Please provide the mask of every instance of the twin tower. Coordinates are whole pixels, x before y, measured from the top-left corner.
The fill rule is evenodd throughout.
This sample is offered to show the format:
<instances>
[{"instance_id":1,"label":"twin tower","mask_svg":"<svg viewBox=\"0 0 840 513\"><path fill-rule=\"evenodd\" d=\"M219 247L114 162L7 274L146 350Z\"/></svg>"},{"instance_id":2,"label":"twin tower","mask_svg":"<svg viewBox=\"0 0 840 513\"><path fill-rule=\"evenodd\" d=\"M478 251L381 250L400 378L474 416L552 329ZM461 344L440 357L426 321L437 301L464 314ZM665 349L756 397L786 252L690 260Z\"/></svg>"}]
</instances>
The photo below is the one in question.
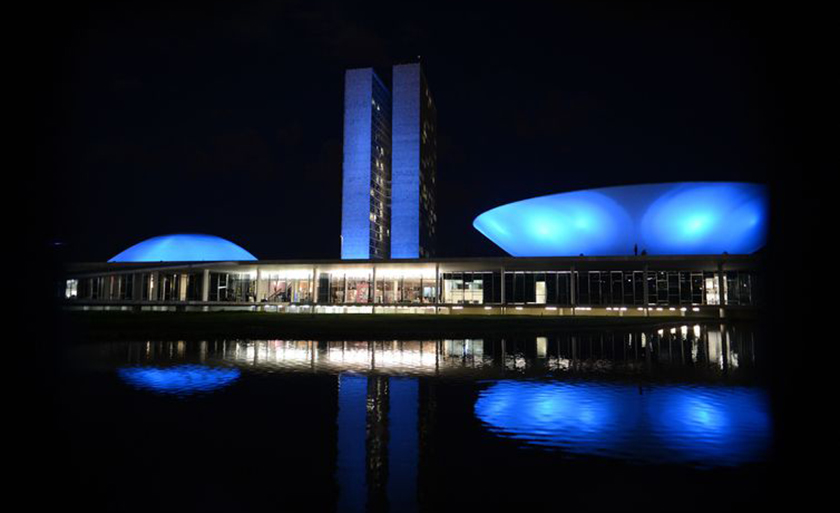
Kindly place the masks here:
<instances>
[{"instance_id":1,"label":"twin tower","mask_svg":"<svg viewBox=\"0 0 840 513\"><path fill-rule=\"evenodd\" d=\"M435 253L436 225L435 191L436 187L436 110L420 63L393 65L391 90L371 68L347 70L345 76L341 254L341 259L404 259L433 257Z\"/></svg>"}]
</instances>

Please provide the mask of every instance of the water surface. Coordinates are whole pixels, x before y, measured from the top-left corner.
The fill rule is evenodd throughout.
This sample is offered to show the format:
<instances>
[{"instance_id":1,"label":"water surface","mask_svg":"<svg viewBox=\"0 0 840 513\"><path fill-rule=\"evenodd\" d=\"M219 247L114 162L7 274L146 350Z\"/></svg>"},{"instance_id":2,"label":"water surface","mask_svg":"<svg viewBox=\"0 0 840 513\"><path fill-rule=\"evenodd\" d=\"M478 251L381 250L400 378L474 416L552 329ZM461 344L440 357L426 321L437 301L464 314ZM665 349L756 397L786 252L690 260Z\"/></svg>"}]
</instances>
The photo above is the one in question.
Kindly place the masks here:
<instances>
[{"instance_id":1,"label":"water surface","mask_svg":"<svg viewBox=\"0 0 840 513\"><path fill-rule=\"evenodd\" d=\"M118 342L83 345L69 349L60 400L60 423L69 440L68 466L77 482L74 490L96 509L135 511L154 509L180 511L439 511L444 509L487 510L527 506L562 507L577 510L707 510L719 502L722 488L737 484L737 493L727 493L727 505L756 504L767 482L774 438L771 401L763 380L764 349L751 325L673 325L645 329L547 333L543 336L502 336L478 339L390 340L231 340Z\"/></svg>"}]
</instances>

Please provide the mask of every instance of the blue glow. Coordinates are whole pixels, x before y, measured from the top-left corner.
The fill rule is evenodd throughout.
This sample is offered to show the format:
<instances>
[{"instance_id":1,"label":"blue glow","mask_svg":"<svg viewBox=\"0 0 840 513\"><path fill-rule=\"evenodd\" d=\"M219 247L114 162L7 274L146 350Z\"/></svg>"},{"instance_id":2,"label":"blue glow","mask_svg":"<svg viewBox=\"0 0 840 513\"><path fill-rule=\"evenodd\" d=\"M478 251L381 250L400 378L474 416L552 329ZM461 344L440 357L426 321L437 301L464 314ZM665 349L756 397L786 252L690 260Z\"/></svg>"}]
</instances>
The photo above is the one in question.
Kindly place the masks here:
<instances>
[{"instance_id":1,"label":"blue glow","mask_svg":"<svg viewBox=\"0 0 840 513\"><path fill-rule=\"evenodd\" d=\"M337 454L336 477L339 489L339 494L337 507L338 511L364 511L366 495L366 459L367 393L368 382L366 376L343 373L338 376L338 387Z\"/></svg>"},{"instance_id":2,"label":"blue glow","mask_svg":"<svg viewBox=\"0 0 840 513\"><path fill-rule=\"evenodd\" d=\"M118 374L123 381L136 388L167 395L186 396L201 393L211 392L228 386L240 377L239 370L232 368L213 368L200 365L185 364L167 368L149 367L125 367L117 370Z\"/></svg>"},{"instance_id":3,"label":"blue glow","mask_svg":"<svg viewBox=\"0 0 840 513\"><path fill-rule=\"evenodd\" d=\"M729 182L686 182L612 187L542 196L500 206L479 215L472 223L476 229L513 256L612 256L633 254L634 245L650 254L747 254L756 251L766 244L768 219L767 187L756 184Z\"/></svg>"},{"instance_id":4,"label":"blue glow","mask_svg":"<svg viewBox=\"0 0 840 513\"><path fill-rule=\"evenodd\" d=\"M420 128L422 123L420 102L422 94L421 74L419 62L393 66L392 154L391 215L391 259L420 258L420 216L421 206L420 191L421 147Z\"/></svg>"},{"instance_id":5,"label":"blue glow","mask_svg":"<svg viewBox=\"0 0 840 513\"><path fill-rule=\"evenodd\" d=\"M199 261L249 261L258 260L252 254L234 243L216 236L199 234L170 234L151 238L130 247L112 258L107 262L176 262Z\"/></svg>"},{"instance_id":6,"label":"blue glow","mask_svg":"<svg viewBox=\"0 0 840 513\"><path fill-rule=\"evenodd\" d=\"M757 460L769 447L770 429L769 405L766 396L754 389L740 387L726 388L702 387L672 387L662 393L650 394L646 406L651 432L667 450L682 459L704 463L719 462L723 464L734 464L744 461Z\"/></svg>"},{"instance_id":7,"label":"blue glow","mask_svg":"<svg viewBox=\"0 0 840 513\"><path fill-rule=\"evenodd\" d=\"M370 257L371 225L370 217L371 209L371 191L372 139L372 107L374 71L370 68L348 70L345 72L344 113L344 133L342 178L341 259L366 259Z\"/></svg>"},{"instance_id":8,"label":"blue glow","mask_svg":"<svg viewBox=\"0 0 840 513\"><path fill-rule=\"evenodd\" d=\"M532 445L560 449L569 453L606 456L641 462L689 463L700 466L729 466L763 459L770 443L770 421L768 401L763 391L753 388L668 385L647 386L643 389L633 385L604 383L554 383L503 380L495 383L481 393L475 405L475 415L494 433Z\"/></svg>"},{"instance_id":9,"label":"blue glow","mask_svg":"<svg viewBox=\"0 0 840 513\"><path fill-rule=\"evenodd\" d=\"M679 185L661 195L651 203L641 219L641 239L650 253L663 254L688 254L750 253L765 245L767 206L763 188L752 184L720 183L699 184L693 183Z\"/></svg>"},{"instance_id":10,"label":"blue glow","mask_svg":"<svg viewBox=\"0 0 840 513\"><path fill-rule=\"evenodd\" d=\"M388 441L388 471L387 492L390 506L393 511L408 511L412 509L417 492L416 485L419 456L418 409L419 384L417 378L397 377L390 377L389 382Z\"/></svg>"}]
</instances>

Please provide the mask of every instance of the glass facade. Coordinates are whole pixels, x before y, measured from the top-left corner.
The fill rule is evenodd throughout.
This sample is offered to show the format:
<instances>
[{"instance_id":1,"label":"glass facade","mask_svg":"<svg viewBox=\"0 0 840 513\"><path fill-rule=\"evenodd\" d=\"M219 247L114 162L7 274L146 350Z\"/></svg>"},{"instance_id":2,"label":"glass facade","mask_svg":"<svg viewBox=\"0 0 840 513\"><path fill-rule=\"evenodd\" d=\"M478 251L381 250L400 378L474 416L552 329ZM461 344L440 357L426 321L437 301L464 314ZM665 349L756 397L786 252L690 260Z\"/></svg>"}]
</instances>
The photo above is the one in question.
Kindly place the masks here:
<instances>
[{"instance_id":1,"label":"glass facade","mask_svg":"<svg viewBox=\"0 0 840 513\"><path fill-rule=\"evenodd\" d=\"M564 307L630 307L667 308L693 306L754 306L758 304L760 276L754 269L727 270L722 273L706 270L607 269L599 270L471 270L466 262L460 271L437 271L432 267L386 264L364 267L293 269L279 269L243 272L179 270L80 277L62 281L62 294L66 299L103 301L200 302L205 299L211 303L362 305L540 305ZM209 290L204 292L205 279Z\"/></svg>"},{"instance_id":2,"label":"glass facade","mask_svg":"<svg viewBox=\"0 0 840 513\"><path fill-rule=\"evenodd\" d=\"M264 273L260 279L260 289L261 293L257 301L275 303L273 302L286 303L308 303L312 301L313 293L311 279L311 273L305 272L276 272L274 273Z\"/></svg>"},{"instance_id":3,"label":"glass facade","mask_svg":"<svg viewBox=\"0 0 840 513\"><path fill-rule=\"evenodd\" d=\"M208 300L222 302L252 302L256 301L255 288L255 281L249 273L234 273L210 272L209 279L209 285Z\"/></svg>"},{"instance_id":4,"label":"glass facade","mask_svg":"<svg viewBox=\"0 0 840 513\"><path fill-rule=\"evenodd\" d=\"M345 271L322 272L319 277L318 303L323 304L435 304L437 300L437 284L433 274L410 271L403 273L387 272L376 274L371 270L361 272L356 270L351 272Z\"/></svg>"}]
</instances>

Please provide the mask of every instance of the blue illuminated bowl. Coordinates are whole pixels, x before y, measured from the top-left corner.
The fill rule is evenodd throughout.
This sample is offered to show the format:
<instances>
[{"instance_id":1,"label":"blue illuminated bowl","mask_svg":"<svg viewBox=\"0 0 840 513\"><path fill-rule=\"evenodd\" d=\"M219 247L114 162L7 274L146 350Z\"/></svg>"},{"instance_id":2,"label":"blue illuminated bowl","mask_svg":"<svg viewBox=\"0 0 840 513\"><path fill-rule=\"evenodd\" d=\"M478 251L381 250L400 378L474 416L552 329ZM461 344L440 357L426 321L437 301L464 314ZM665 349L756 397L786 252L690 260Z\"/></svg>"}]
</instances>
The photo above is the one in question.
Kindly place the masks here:
<instances>
[{"instance_id":1,"label":"blue illuminated bowl","mask_svg":"<svg viewBox=\"0 0 840 513\"><path fill-rule=\"evenodd\" d=\"M241 247L229 241L216 236L199 234L170 234L151 238L130 247L112 258L107 262L176 262L199 261L249 261L258 260L253 255Z\"/></svg>"},{"instance_id":2,"label":"blue illuminated bowl","mask_svg":"<svg viewBox=\"0 0 840 513\"><path fill-rule=\"evenodd\" d=\"M759 184L732 182L681 182L611 187L555 194L528 199L500 206L479 215L473 222L475 228L511 255L519 257L554 256L613 256L634 254L634 245L641 252L664 255L707 254L747 254L755 252L766 244L769 212L767 188Z\"/></svg>"}]
</instances>

